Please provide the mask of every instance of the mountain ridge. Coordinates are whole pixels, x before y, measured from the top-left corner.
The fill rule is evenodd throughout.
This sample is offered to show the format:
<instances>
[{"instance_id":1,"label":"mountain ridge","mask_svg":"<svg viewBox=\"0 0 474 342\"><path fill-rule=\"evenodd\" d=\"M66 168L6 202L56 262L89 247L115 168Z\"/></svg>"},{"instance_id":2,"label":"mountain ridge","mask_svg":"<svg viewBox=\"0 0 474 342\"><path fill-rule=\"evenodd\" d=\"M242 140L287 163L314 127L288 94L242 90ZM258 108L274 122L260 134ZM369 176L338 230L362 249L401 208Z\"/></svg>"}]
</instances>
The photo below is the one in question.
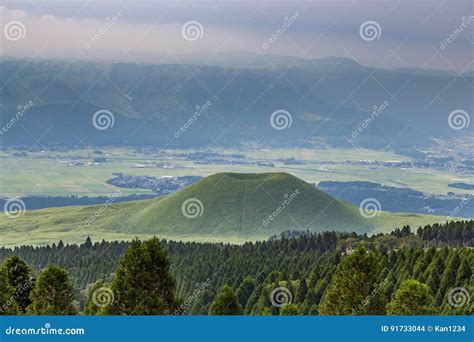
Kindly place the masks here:
<instances>
[{"instance_id":1,"label":"mountain ridge","mask_svg":"<svg viewBox=\"0 0 474 342\"><path fill-rule=\"evenodd\" d=\"M6 126L18 109L31 101L35 104L21 118L21 124L12 125L0 138L3 146L30 145L37 143L35 136L41 136L41 145L75 146L82 143L100 146L125 144L135 146L145 145L190 147L215 145L238 146L249 142L288 147L321 142L336 146L346 146L353 132L373 115L373 107L389 102L377 116L377 123L369 126L351 142L354 146L379 148L391 144L391 137L397 137L397 145L401 147L430 146L432 137L450 137L464 132L455 131L448 126L448 115L455 108L462 108L468 113L472 111L472 96L465 82L474 84L474 78L468 75L461 78L444 74L436 75L406 71L372 69L368 67L354 67L353 62L328 59L321 70L315 67L288 67L281 78L281 70L259 69L246 69L238 70L217 66L177 65L145 65L78 62L4 60L0 67L0 79L5 81L0 90L0 126ZM93 114L104 109L114 114L114 126L99 131L93 124ZM272 113L281 109L291 114L292 124L284 130L275 130L270 122ZM198 123L191 124L179 138L173 135L209 100L210 104L199 116ZM430 105L430 99L439 99L437 105ZM472 125L463 131L472 133ZM37 134L25 134L24 129ZM397 94L393 101L389 94Z\"/></svg>"}]
</instances>

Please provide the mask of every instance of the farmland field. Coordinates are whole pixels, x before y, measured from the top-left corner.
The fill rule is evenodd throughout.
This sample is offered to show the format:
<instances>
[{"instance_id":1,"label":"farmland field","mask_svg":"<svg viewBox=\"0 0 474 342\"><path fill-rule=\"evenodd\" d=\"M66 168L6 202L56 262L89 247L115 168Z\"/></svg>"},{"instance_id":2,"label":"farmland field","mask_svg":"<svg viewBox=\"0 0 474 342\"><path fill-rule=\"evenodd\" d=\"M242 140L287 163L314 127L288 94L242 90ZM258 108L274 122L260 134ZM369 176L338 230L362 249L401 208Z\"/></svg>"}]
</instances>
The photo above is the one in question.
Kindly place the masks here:
<instances>
[{"instance_id":1,"label":"farmland field","mask_svg":"<svg viewBox=\"0 0 474 342\"><path fill-rule=\"evenodd\" d=\"M288 172L311 183L330 180L335 181L370 181L396 187L408 187L431 194L444 194L454 190L446 185L455 181L474 182L474 176L460 175L453 172L430 169L403 168L352 164L344 161L357 162L364 160L384 162L389 161L412 161L409 157L397 155L393 153L362 149L313 149L230 150L216 149L211 152L223 154L238 154L246 156L242 159L252 165L199 164L182 156L196 150L164 150L159 153L140 153L131 149L113 148L101 149L102 154L96 155L92 149L80 149L63 152L48 151L28 152L26 156L14 156L14 151L0 152L0 194L7 197L40 195L45 196L93 196L108 195L118 189L106 183L115 171L131 175L147 175L156 177L193 175L206 176L219 172ZM278 159L293 158L305 162L300 165L286 165ZM133 193L152 193L148 190L121 188L123 195ZM150 162L171 165L170 168L142 166ZM257 166L256 162L271 162L275 167ZM96 157L106 157L106 162L91 164ZM456 189L456 193L469 193L467 190ZM69 165L72 161L81 162L83 165Z\"/></svg>"}]
</instances>

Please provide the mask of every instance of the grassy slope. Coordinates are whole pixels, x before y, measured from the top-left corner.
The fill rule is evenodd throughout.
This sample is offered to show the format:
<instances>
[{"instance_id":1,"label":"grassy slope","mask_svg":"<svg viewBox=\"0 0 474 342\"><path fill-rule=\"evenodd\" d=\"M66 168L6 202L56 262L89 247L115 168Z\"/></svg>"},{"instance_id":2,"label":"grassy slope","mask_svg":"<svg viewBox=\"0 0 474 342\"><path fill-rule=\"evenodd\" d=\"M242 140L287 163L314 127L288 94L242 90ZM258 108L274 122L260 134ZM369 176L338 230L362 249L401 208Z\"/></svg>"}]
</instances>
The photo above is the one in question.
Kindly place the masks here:
<instances>
[{"instance_id":1,"label":"grassy slope","mask_svg":"<svg viewBox=\"0 0 474 342\"><path fill-rule=\"evenodd\" d=\"M365 232L370 233L385 231L407 224L414 226L429 223L444 221L441 217L423 215L382 213L373 219L365 219L359 213L358 208L336 200L296 177L283 173L239 174L223 173L210 176L172 195L162 198L115 204L78 207L68 207L29 211L21 218L10 219L0 214L0 245L27 244L42 244L62 239L68 242L80 242L89 234L94 240L103 239L130 239L131 237L157 235L161 237L188 240L241 242L247 240L263 239L287 229L309 230L314 231L332 230ZM191 219L184 216L181 209L182 203L189 198L197 198L202 202L204 209L201 216ZM283 204L285 196L295 192L300 192L270 224L264 226L262 221ZM97 219L87 226L86 221L97 214Z\"/></svg>"}]
</instances>

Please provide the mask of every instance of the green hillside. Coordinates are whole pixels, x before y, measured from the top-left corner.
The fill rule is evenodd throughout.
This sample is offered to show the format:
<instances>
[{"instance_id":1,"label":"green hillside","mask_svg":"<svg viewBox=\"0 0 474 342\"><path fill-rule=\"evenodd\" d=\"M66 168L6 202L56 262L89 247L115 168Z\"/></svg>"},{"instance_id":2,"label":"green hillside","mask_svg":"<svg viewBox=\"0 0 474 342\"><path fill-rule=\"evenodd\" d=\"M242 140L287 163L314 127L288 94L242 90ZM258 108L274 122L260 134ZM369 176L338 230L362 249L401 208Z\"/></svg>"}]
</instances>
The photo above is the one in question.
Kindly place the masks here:
<instances>
[{"instance_id":1,"label":"green hillside","mask_svg":"<svg viewBox=\"0 0 474 342\"><path fill-rule=\"evenodd\" d=\"M391 230L396 227L406 224L416 225L442 221L441 217L420 215L383 213L371 219L361 217L358 208L334 199L303 180L285 173L264 173L254 174L220 173L208 177L171 195L162 198L114 204L79 207L69 207L27 211L24 216L12 220L4 215L0 215L0 245L12 245L20 241L25 242L26 234L30 244L42 244L62 239L68 242L82 241L89 234L94 240L105 239L129 239L135 236L157 235L164 238L203 241L221 241L240 242L248 240L262 239L288 229L319 231L329 230L368 233Z\"/></svg>"},{"instance_id":2,"label":"green hillside","mask_svg":"<svg viewBox=\"0 0 474 342\"><path fill-rule=\"evenodd\" d=\"M163 227L168 232L179 234L208 235L236 235L246 237L250 237L256 234L268 236L286 229L313 230L325 229L338 230L346 230L350 228L359 231L370 231L372 227L371 222L365 221L360 217L357 209L336 200L303 181L286 173L270 173L250 174L222 173L213 175L162 200L154 203L134 214L129 222L136 226L140 225L148 232L154 232L154 227ZM191 219L184 216L181 211L182 203L189 198L195 198L201 201L204 209L201 216ZM276 212L275 218L265 224L264 219ZM283 208L278 215L278 207ZM288 204L283 203L286 199Z\"/></svg>"}]
</instances>

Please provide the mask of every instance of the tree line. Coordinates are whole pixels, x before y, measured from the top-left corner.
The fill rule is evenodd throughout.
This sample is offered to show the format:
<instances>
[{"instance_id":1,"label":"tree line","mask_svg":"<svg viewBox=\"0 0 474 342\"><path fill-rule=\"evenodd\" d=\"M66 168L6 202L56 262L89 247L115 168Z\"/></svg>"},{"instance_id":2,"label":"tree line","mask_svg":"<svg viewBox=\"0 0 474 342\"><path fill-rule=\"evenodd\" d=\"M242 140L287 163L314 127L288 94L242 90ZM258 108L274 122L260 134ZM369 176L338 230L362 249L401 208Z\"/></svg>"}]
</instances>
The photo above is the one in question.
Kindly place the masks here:
<instances>
[{"instance_id":1,"label":"tree line","mask_svg":"<svg viewBox=\"0 0 474 342\"><path fill-rule=\"evenodd\" d=\"M197 315L246 314L250 315L405 314L472 314L473 304L469 299L473 289L473 251L471 247L450 247L458 235L449 233L450 229L456 231L468 229L466 237L472 236L472 221L429 226L419 229L415 235L408 226L390 233L369 237L352 233L288 234L270 240L238 245L165 241L154 238L147 241L117 242L92 242L89 238L82 245L66 245L60 243L42 247L23 246L13 249L0 249L0 260L4 260L0 270L0 312L7 314L190 314ZM436 238L435 245L423 249L423 231Z\"/></svg>"}]
</instances>

